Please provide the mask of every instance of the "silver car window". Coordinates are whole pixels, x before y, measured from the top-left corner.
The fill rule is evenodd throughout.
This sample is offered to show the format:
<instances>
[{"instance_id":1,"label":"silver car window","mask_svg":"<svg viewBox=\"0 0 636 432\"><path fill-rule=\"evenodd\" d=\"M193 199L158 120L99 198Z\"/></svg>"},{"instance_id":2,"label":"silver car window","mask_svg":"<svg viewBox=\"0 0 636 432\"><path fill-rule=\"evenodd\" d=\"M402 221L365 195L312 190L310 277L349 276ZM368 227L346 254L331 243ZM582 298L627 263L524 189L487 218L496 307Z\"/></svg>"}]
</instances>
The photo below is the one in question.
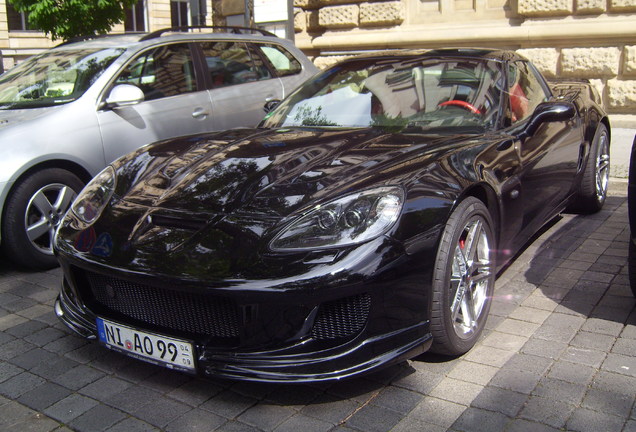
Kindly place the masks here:
<instances>
[{"instance_id":1,"label":"silver car window","mask_svg":"<svg viewBox=\"0 0 636 432\"><path fill-rule=\"evenodd\" d=\"M110 49L76 49L52 50L30 58L21 63L0 77L0 108L9 109L36 108L64 104L75 100L84 94L84 93L114 60L118 58L125 50L108 48Z\"/></svg>"},{"instance_id":2,"label":"silver car window","mask_svg":"<svg viewBox=\"0 0 636 432\"><path fill-rule=\"evenodd\" d=\"M227 86L262 80L271 78L271 74L264 64L262 59L251 56L245 44L236 42L226 41L218 41L214 42L204 42L201 45L207 65L213 88L217 88Z\"/></svg>"},{"instance_id":3,"label":"silver car window","mask_svg":"<svg viewBox=\"0 0 636 432\"><path fill-rule=\"evenodd\" d=\"M135 58L119 75L116 82L136 85L144 92L145 100L152 100L197 91L197 88L192 58L189 46L185 44L172 44L161 46L145 52Z\"/></svg>"}]
</instances>

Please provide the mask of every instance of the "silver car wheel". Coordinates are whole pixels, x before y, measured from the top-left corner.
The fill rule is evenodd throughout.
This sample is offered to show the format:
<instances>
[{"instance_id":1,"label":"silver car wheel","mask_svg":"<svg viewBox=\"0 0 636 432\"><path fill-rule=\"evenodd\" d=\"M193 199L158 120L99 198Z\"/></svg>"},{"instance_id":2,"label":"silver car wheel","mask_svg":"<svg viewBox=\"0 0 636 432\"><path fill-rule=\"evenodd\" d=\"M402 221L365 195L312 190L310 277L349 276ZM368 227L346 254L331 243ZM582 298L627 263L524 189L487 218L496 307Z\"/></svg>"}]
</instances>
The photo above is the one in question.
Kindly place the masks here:
<instances>
[{"instance_id":1,"label":"silver car wheel","mask_svg":"<svg viewBox=\"0 0 636 432\"><path fill-rule=\"evenodd\" d=\"M487 301L491 276L490 247L487 234L480 218L474 218L466 224L455 248L452 264L450 282L453 295L450 307L451 311L451 317L456 335L463 339L470 338L477 330L482 319L482 315Z\"/></svg>"},{"instance_id":2,"label":"silver car wheel","mask_svg":"<svg viewBox=\"0 0 636 432\"><path fill-rule=\"evenodd\" d=\"M596 161L596 195L598 200L603 200L606 195L608 186L610 162L608 139L607 133L603 133L599 138L599 146Z\"/></svg>"},{"instance_id":3,"label":"silver car wheel","mask_svg":"<svg viewBox=\"0 0 636 432\"><path fill-rule=\"evenodd\" d=\"M31 198L26 208L25 217L25 227L27 236L32 245L41 252L48 255L53 255L53 243L55 232L61 221L64 215L77 195L75 191L66 185L58 183L54 183L45 186L38 190Z\"/></svg>"}]
</instances>

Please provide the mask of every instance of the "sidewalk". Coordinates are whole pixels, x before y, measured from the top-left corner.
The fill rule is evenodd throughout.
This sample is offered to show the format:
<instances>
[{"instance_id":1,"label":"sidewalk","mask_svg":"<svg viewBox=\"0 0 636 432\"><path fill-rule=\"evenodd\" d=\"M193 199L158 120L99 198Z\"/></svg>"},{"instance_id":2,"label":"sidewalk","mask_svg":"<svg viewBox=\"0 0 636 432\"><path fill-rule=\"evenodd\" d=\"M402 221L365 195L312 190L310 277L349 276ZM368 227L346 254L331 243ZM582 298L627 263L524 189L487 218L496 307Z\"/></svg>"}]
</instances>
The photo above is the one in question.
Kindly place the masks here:
<instances>
[{"instance_id":1,"label":"sidewalk","mask_svg":"<svg viewBox=\"0 0 636 432\"><path fill-rule=\"evenodd\" d=\"M486 334L476 347L465 356L451 360L429 354L362 378L333 384L291 386L207 381L132 360L71 335L57 320L51 309L61 275L59 270L32 274L13 271L7 264L0 264L0 430L78 431L300 431L532 431L636 431L636 303L628 285L626 261L628 241L626 183L613 181L604 211L592 216L565 215L541 234L498 279Z\"/></svg>"}]
</instances>

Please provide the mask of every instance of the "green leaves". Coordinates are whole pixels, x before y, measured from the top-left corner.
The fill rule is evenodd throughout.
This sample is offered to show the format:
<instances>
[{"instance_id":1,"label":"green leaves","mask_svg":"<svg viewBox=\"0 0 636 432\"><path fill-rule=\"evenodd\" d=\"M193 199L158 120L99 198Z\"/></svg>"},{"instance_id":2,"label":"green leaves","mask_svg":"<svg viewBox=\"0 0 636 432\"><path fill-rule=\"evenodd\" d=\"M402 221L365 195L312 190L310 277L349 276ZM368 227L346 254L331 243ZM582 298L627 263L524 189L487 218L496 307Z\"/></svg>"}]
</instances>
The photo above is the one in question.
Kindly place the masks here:
<instances>
[{"instance_id":1,"label":"green leaves","mask_svg":"<svg viewBox=\"0 0 636 432\"><path fill-rule=\"evenodd\" d=\"M108 33L114 25L123 21L125 17L125 11L134 5L138 0L8 0L17 11L25 13L30 26L43 31L54 39L68 40L75 37L96 35Z\"/></svg>"}]
</instances>

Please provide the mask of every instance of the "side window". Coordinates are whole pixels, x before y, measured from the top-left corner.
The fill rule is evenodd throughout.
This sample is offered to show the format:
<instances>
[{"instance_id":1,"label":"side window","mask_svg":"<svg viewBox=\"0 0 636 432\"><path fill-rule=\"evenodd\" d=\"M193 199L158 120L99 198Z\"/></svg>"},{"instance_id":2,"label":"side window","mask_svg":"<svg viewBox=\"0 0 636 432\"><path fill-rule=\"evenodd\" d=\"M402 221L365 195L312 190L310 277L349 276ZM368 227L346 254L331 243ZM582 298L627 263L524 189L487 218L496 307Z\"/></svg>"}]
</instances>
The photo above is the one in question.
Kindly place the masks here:
<instances>
[{"instance_id":1,"label":"side window","mask_svg":"<svg viewBox=\"0 0 636 432\"><path fill-rule=\"evenodd\" d=\"M191 55L189 47L184 44L174 44L161 46L145 52L136 58L122 71L117 79L117 83L124 83L133 84L141 88L145 96L145 100L152 100L196 91L196 83Z\"/></svg>"},{"instance_id":2,"label":"side window","mask_svg":"<svg viewBox=\"0 0 636 432\"><path fill-rule=\"evenodd\" d=\"M207 65L213 88L217 88L227 86L262 80L271 78L271 74L260 59L253 59L248 50L246 45L238 42L222 41L200 43L202 48Z\"/></svg>"},{"instance_id":3,"label":"side window","mask_svg":"<svg viewBox=\"0 0 636 432\"><path fill-rule=\"evenodd\" d=\"M280 46L268 44L261 45L258 45L259 50L265 55L279 76L286 76L300 73L302 69L300 62L289 52Z\"/></svg>"},{"instance_id":4,"label":"side window","mask_svg":"<svg viewBox=\"0 0 636 432\"><path fill-rule=\"evenodd\" d=\"M527 62L519 61L509 65L508 75L510 103L512 122L514 123L525 119L533 113L537 105L549 99L544 88Z\"/></svg>"}]
</instances>

